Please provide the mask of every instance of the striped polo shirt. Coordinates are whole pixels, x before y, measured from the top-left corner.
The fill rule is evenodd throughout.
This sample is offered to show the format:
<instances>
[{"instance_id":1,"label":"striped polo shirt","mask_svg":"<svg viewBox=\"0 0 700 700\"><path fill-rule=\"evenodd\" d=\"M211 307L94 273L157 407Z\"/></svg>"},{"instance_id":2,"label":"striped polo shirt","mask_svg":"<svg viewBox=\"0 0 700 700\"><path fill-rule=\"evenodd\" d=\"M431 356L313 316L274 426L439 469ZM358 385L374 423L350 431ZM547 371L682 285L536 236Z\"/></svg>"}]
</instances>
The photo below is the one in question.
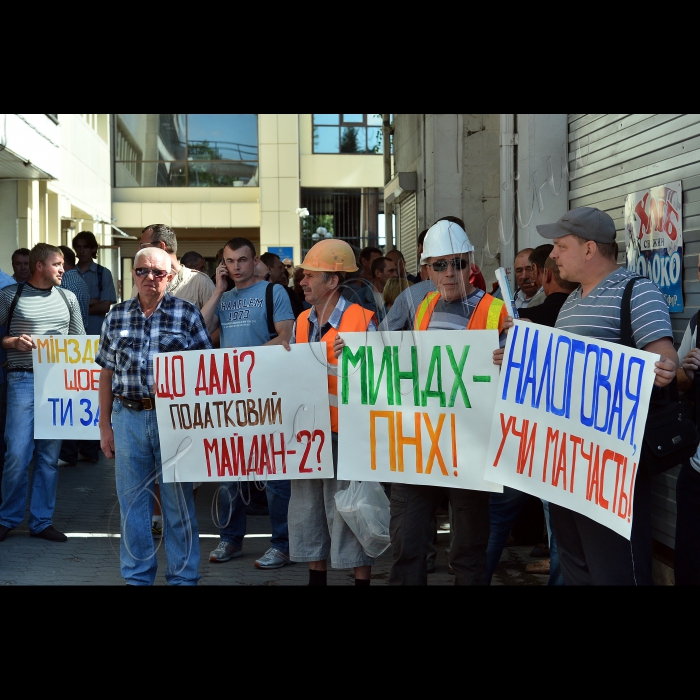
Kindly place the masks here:
<instances>
[{"instance_id":1,"label":"striped polo shirt","mask_svg":"<svg viewBox=\"0 0 700 700\"><path fill-rule=\"evenodd\" d=\"M572 292L560 310L556 323L556 328L581 335L611 342L620 342L621 306L622 297L628 280L637 275L623 268L619 268L607 276L585 297L581 296L581 286ZM635 282L631 302L631 321L634 340L637 348L642 350L647 344L665 337L673 338L668 306L658 287L646 278L640 278Z\"/></svg>"},{"instance_id":2,"label":"striped polo shirt","mask_svg":"<svg viewBox=\"0 0 700 700\"><path fill-rule=\"evenodd\" d=\"M69 290L63 290L67 300L67 305L56 286L46 290L36 288L27 282L15 308L7 335L17 337L23 334L34 335L81 335L85 333L80 307L75 294ZM7 348L8 366L12 368L32 368L32 353ZM17 284L0 289L0 324L6 323L9 309L17 291Z\"/></svg>"}]
</instances>

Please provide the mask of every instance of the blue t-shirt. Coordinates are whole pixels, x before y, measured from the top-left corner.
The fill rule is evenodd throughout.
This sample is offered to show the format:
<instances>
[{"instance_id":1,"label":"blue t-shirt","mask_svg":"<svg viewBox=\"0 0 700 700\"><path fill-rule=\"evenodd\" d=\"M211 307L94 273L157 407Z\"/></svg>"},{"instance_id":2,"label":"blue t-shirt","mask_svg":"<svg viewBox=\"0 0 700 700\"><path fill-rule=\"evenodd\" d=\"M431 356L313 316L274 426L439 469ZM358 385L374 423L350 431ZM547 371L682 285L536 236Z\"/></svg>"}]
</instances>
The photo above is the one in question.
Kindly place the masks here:
<instances>
[{"instance_id":1,"label":"blue t-shirt","mask_svg":"<svg viewBox=\"0 0 700 700\"><path fill-rule=\"evenodd\" d=\"M250 347L263 345L271 339L268 329L265 299L268 282L260 281L251 286L243 289L235 288L223 294L216 311L221 326L220 347ZM289 320L295 320L288 295L281 285L273 285L273 323Z\"/></svg>"}]
</instances>

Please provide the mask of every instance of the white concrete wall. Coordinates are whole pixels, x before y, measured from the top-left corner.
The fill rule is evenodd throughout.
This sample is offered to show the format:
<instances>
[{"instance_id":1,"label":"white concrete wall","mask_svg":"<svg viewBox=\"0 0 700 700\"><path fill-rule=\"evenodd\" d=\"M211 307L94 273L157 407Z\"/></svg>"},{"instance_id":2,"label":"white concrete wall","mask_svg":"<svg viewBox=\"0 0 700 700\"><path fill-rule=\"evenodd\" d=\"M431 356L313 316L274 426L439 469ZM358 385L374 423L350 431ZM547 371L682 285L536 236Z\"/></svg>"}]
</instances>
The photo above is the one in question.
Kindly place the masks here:
<instances>
[{"instance_id":1,"label":"white concrete wall","mask_svg":"<svg viewBox=\"0 0 700 700\"><path fill-rule=\"evenodd\" d=\"M260 184L261 199L260 206L260 252L266 252L269 246L292 246L294 250L294 260L300 259L300 220L296 210L300 204L299 145L299 114L259 114Z\"/></svg>"},{"instance_id":2,"label":"white concrete wall","mask_svg":"<svg viewBox=\"0 0 700 700\"><path fill-rule=\"evenodd\" d=\"M44 114L3 114L3 132L0 136L5 147L23 161L28 161L52 178L59 178L61 174L61 165L60 148L62 135L60 126Z\"/></svg>"}]
</instances>

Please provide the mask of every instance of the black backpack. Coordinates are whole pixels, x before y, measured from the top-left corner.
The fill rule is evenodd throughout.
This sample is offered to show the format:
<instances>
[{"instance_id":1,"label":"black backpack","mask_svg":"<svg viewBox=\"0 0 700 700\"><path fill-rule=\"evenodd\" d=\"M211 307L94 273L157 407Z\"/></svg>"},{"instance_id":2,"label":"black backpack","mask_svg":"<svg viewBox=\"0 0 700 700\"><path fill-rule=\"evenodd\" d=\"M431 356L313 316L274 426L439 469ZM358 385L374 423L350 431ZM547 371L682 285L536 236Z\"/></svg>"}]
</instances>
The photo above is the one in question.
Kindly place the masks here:
<instances>
[{"instance_id":1,"label":"black backpack","mask_svg":"<svg viewBox=\"0 0 700 700\"><path fill-rule=\"evenodd\" d=\"M681 464L694 455L700 442L700 436L696 421L696 405L685 399L680 399L677 380L675 376L671 383L664 388L654 387L651 395L639 463L639 471L654 476ZM633 337L631 318L631 301L634 285L637 279L645 279L640 277L634 277L626 284L621 303L621 343L630 347L636 348ZM698 372L695 376L696 387L698 380Z\"/></svg>"}]
</instances>

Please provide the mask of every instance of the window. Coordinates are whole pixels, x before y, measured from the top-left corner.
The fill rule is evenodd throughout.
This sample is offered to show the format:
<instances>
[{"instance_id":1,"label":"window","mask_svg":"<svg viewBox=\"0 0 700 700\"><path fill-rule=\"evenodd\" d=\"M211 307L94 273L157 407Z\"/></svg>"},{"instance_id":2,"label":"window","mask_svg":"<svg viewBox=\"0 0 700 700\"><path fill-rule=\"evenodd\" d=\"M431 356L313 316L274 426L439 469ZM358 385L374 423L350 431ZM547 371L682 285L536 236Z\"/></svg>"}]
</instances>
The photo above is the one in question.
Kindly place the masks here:
<instances>
[{"instance_id":1,"label":"window","mask_svg":"<svg viewBox=\"0 0 700 700\"><path fill-rule=\"evenodd\" d=\"M114 181L116 187L222 187L258 185L258 139L257 114L116 114L115 118L114 151L115 172Z\"/></svg>"},{"instance_id":2,"label":"window","mask_svg":"<svg viewBox=\"0 0 700 700\"><path fill-rule=\"evenodd\" d=\"M313 152L318 154L327 153L336 154L340 153L359 154L379 154L383 153L382 134L382 114L313 114Z\"/></svg>"}]
</instances>

